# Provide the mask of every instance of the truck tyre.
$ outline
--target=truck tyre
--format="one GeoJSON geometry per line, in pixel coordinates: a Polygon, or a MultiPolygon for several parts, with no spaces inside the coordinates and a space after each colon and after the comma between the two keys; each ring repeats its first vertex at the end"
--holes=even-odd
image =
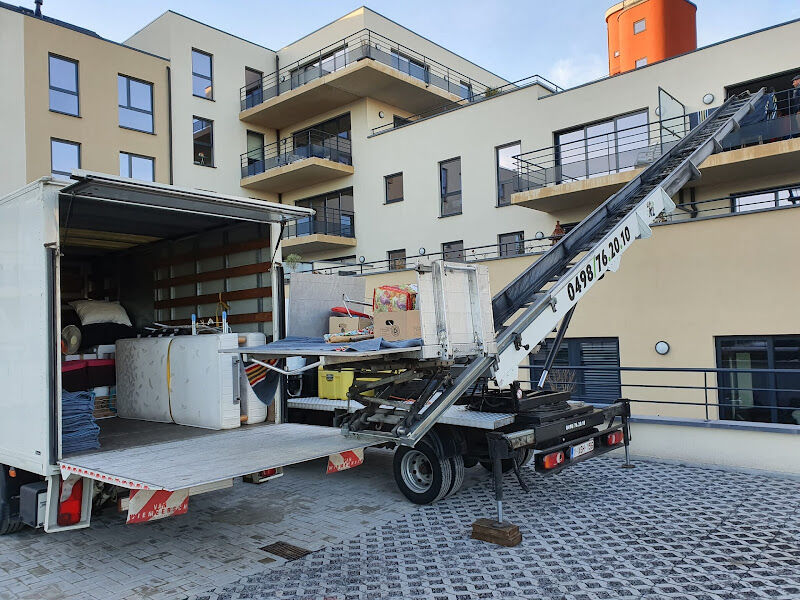
{"type": "Polygon", "coordinates": [[[456,455],[450,459],[452,472],[452,482],[450,488],[445,497],[450,497],[459,491],[463,483],[465,472],[465,463],[462,455],[456,455]]]}
{"type": "Polygon", "coordinates": [[[13,485],[11,479],[8,474],[8,468],[4,465],[0,465],[0,535],[4,535],[16,532],[21,529],[24,525],[17,516],[11,517],[11,508],[12,498],[18,495],[18,486],[13,485]]]}
{"type": "Polygon", "coordinates": [[[401,492],[412,502],[416,504],[432,504],[445,497],[452,488],[453,478],[453,470],[451,458],[440,458],[431,446],[423,441],[415,447],[399,446],[395,452],[393,462],[393,469],[395,480],[401,492]]]}

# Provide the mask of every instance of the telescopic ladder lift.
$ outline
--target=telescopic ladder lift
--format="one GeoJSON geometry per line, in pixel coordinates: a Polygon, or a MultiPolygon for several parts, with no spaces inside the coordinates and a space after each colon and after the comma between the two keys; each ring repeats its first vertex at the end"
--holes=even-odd
{"type": "Polygon", "coordinates": [[[555,345],[550,349],[539,384],[542,388],[575,306],[607,271],[617,271],[623,253],[637,240],[652,237],[650,225],[673,211],[676,206],[671,199],[687,182],[700,178],[699,166],[712,153],[720,151],[722,139],[739,127],[739,123],[764,93],[763,89],[753,94],[746,92],[729,98],[705,120],[620,190],[610,197],[548,251],[492,298],[497,354],[485,353],[472,359],[423,411],[410,411],[407,417],[390,431],[355,430],[346,424],[342,429],[345,434],[365,439],[413,446],[423,438],[444,414],[482,378],[492,378],[501,389],[512,385],[517,378],[518,367],[531,351],[559,326],[555,345]]]}

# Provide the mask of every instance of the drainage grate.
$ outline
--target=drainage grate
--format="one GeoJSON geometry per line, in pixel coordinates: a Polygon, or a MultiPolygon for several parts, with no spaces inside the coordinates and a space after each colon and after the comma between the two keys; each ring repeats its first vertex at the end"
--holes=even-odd
{"type": "Polygon", "coordinates": [[[260,549],[290,561],[298,559],[312,553],[312,551],[284,542],[280,541],[260,548],[260,549]]]}

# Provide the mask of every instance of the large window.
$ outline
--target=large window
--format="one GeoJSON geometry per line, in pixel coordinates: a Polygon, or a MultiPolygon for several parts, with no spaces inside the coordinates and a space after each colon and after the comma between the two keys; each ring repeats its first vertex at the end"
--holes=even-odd
{"type": "Polygon", "coordinates": [[[648,110],[643,110],[638,112],[620,116],[604,121],[583,126],[555,134],[555,157],[558,170],[557,183],[633,169],[642,152],[649,144],[648,110]]]}
{"type": "Polygon", "coordinates": [[[264,146],[265,140],[263,133],[248,130],[246,136],[247,149],[246,162],[242,164],[242,177],[250,176],[264,172],[265,168],[265,150],[264,146]]]}
{"type": "Polygon", "coordinates": [[[406,268],[406,253],[405,249],[398,249],[396,250],[392,250],[387,252],[387,256],[390,270],[398,270],[406,268]]]}
{"type": "Polygon", "coordinates": [[[80,144],[64,140],[51,139],[51,173],[54,178],[63,179],[69,179],[72,169],[80,169],[80,144]]]}
{"type": "MultiPolygon", "coordinates": [[[[556,355],[546,386],[551,389],[571,391],[572,399],[598,404],[606,404],[613,403],[621,397],[621,382],[619,370],[619,346],[617,338],[568,338],[563,340],[556,355]]],[[[548,339],[543,342],[541,350],[533,356],[532,382],[537,382],[552,343],[552,339],[548,339]]]]}
{"type": "Polygon", "coordinates": [[[521,153],[521,146],[520,141],[496,147],[497,190],[497,206],[507,206],[511,204],[511,196],[516,190],[517,173],[516,162],[513,157],[521,153]]]}
{"type": "Polygon", "coordinates": [[[296,205],[315,209],[315,216],[299,219],[294,226],[289,226],[289,236],[302,236],[316,234],[322,234],[346,237],[355,237],[353,203],[353,188],[347,188],[318,196],[297,201],[296,205]]]}
{"type": "Polygon", "coordinates": [[[203,166],[214,167],[213,133],[213,121],[195,116],[193,118],[193,150],[194,164],[203,166]]]}
{"type": "Polygon", "coordinates": [[[778,188],[740,194],[736,194],[732,196],[732,212],[745,212],[787,206],[797,205],[800,201],[800,183],[795,186],[778,188]]]}
{"type": "Polygon", "coordinates": [[[79,116],[78,69],[78,62],[73,60],[49,54],[49,109],[52,111],[75,116],[79,116]]]}
{"type": "Polygon", "coordinates": [[[149,133],[154,133],[153,106],[153,88],[152,84],[123,75],[118,75],[119,126],[126,128],[149,133]]]}
{"type": "Polygon", "coordinates": [[[440,213],[442,217],[461,214],[462,210],[461,179],[461,162],[460,157],[444,161],[440,163],[440,194],[441,198],[440,213]]]}
{"type": "Polygon", "coordinates": [[[346,66],[347,57],[345,47],[332,51],[321,57],[304,64],[290,71],[290,81],[292,89],[302,85],[346,66]]]}
{"type": "Polygon", "coordinates": [[[155,181],[155,163],[154,158],[124,152],[120,152],[119,158],[120,162],[120,176],[145,181],[155,181]]]}
{"type": "Polygon", "coordinates": [[[257,70],[245,67],[245,96],[243,110],[257,105],[263,102],[263,90],[262,83],[263,73],[257,70]]]}
{"type": "Polygon", "coordinates": [[[199,50],[193,49],[191,54],[192,64],[192,83],[193,95],[199,97],[209,99],[213,99],[212,62],[212,56],[205,52],[199,50]]]}
{"type": "Polygon", "coordinates": [[[716,338],[718,368],[734,370],[718,374],[719,400],[720,406],[719,413],[721,419],[732,420],[793,424],[800,424],[800,373],[788,372],[800,369],[800,336],[796,335],[780,336],[751,336],[721,337],[716,338]]]}
{"type": "Polygon", "coordinates": [[[445,243],[442,243],[442,252],[444,260],[449,261],[464,262],[464,245],[463,240],[458,240],[445,243]]]}
{"type": "Polygon", "coordinates": [[[403,173],[396,173],[396,174],[385,176],[385,203],[387,204],[403,201],[403,173]]]}
{"type": "Polygon", "coordinates": [[[524,232],[521,231],[516,232],[501,234],[498,237],[499,254],[501,257],[519,255],[524,253],[524,232]]]}

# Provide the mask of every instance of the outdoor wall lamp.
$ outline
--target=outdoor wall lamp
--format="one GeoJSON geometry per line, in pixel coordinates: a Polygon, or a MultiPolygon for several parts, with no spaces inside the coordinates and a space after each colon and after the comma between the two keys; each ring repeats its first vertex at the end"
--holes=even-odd
{"type": "Polygon", "coordinates": [[[379,118],[383,119],[385,115],[384,111],[379,111],[378,116],[379,114],[379,118]]]}
{"type": "Polygon", "coordinates": [[[670,346],[667,341],[658,341],[655,345],[655,351],[660,355],[666,355],[670,350],[670,346]]]}
{"type": "Polygon", "coordinates": [[[715,98],[715,97],[712,93],[708,93],[703,96],[702,100],[704,104],[709,105],[714,102],[715,98]]]}
{"type": "Polygon", "coordinates": [[[424,255],[426,254],[426,250],[424,247],[420,247],[418,251],[419,255],[424,255]]]}
{"type": "Polygon", "coordinates": [[[358,259],[359,263],[364,264],[366,260],[364,256],[362,255],[363,256],[359,256],[358,259]]]}

